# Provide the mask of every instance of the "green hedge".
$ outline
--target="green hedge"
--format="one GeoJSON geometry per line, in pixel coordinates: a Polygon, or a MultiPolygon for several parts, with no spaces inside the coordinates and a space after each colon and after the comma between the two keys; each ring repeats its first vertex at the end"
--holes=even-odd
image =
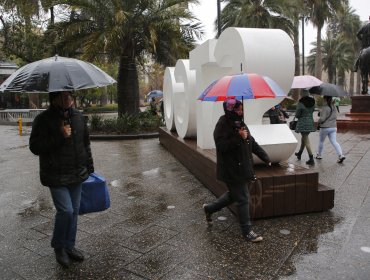
{"type": "Polygon", "coordinates": [[[101,106],[96,106],[84,108],[83,111],[85,113],[96,113],[109,112],[113,112],[118,111],[118,105],[116,104],[107,104],[109,105],[101,106]]]}
{"type": "Polygon", "coordinates": [[[157,115],[154,115],[147,111],[139,113],[140,114],[136,116],[128,115],[126,114],[121,117],[117,118],[109,119],[105,119],[104,120],[102,116],[95,114],[89,118],[90,130],[91,133],[110,133],[115,134],[128,133],[151,132],[155,132],[160,126],[164,126],[161,117],[157,115]]]}

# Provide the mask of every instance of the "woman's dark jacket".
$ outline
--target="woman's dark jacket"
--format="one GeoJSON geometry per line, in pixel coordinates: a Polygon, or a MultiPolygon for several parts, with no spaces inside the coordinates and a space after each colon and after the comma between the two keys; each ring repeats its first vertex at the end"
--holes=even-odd
{"type": "Polygon", "coordinates": [[[300,133],[307,133],[316,131],[316,129],[314,125],[313,113],[314,111],[315,101],[312,97],[306,96],[300,99],[297,105],[295,116],[298,120],[295,132],[300,133]]]}
{"type": "Polygon", "coordinates": [[[68,138],[64,138],[61,129],[63,121],[60,110],[54,107],[50,107],[36,117],[33,123],[29,142],[29,146],[32,153],[39,156],[40,170],[40,180],[43,185],[51,187],[55,187],[65,185],[72,185],[81,183],[87,179],[94,170],[88,130],[82,114],[78,111],[74,109],[70,109],[70,123],[72,130],[72,135],[68,138]]]}
{"type": "Polygon", "coordinates": [[[233,121],[232,121],[224,115],[220,117],[214,131],[214,138],[216,146],[217,158],[217,179],[227,183],[243,183],[254,179],[255,175],[253,165],[253,160],[252,153],[256,154],[260,159],[269,164],[270,160],[264,149],[262,149],[251,135],[247,127],[246,128],[248,132],[248,137],[245,141],[239,134],[238,129],[233,121]]]}

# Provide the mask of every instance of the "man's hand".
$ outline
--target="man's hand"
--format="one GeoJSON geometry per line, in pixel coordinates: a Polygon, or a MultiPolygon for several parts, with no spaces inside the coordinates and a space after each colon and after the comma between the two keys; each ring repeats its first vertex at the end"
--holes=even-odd
{"type": "Polygon", "coordinates": [[[247,139],[248,135],[248,134],[247,130],[243,127],[244,128],[239,129],[239,134],[243,139],[247,139]]]}
{"type": "Polygon", "coordinates": [[[62,126],[62,133],[64,138],[68,138],[71,137],[71,126],[69,124],[65,124],[67,125],[62,126]]]}

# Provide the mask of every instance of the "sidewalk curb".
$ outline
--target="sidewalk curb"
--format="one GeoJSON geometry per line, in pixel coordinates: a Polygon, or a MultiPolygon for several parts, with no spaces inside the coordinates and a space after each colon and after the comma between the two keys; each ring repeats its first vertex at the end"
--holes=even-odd
{"type": "Polygon", "coordinates": [[[157,138],[159,137],[159,133],[157,132],[153,133],[149,133],[137,134],[131,134],[111,135],[90,135],[90,140],[98,140],[96,141],[103,140],[127,140],[144,139],[157,138]]]}

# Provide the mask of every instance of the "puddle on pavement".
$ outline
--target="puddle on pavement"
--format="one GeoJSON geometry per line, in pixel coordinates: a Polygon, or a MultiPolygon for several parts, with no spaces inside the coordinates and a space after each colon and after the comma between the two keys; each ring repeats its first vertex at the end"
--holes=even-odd
{"type": "Polygon", "coordinates": [[[6,149],[6,150],[10,150],[19,149],[28,148],[29,145],[28,144],[26,145],[18,146],[7,148],[6,149]]]}
{"type": "MultiPolygon", "coordinates": [[[[300,232],[304,237],[299,240],[294,242],[294,249],[289,257],[279,271],[279,275],[284,276],[289,276],[294,275],[297,271],[298,264],[305,261],[305,255],[317,254],[320,247],[319,241],[325,241],[325,235],[328,234],[330,239],[330,234],[334,232],[335,235],[335,227],[344,222],[343,218],[336,216],[328,215],[323,213],[321,214],[314,214],[310,217],[306,217],[302,216],[302,219],[306,220],[309,219],[308,222],[303,223],[299,223],[301,228],[295,230],[300,232]]],[[[279,231],[282,235],[288,236],[291,234],[291,230],[284,228],[279,231]]],[[[325,261],[318,258],[316,262],[321,263],[325,261]]]]}
{"type": "Polygon", "coordinates": [[[141,190],[135,190],[133,191],[132,191],[129,193],[128,194],[130,198],[131,196],[136,198],[137,197],[139,198],[145,196],[145,193],[147,193],[141,190]]]}
{"type": "Polygon", "coordinates": [[[159,174],[160,170],[159,168],[155,168],[147,171],[142,172],[141,174],[144,176],[155,176],[159,174]]]}
{"type": "Polygon", "coordinates": [[[114,180],[110,182],[110,185],[113,187],[117,187],[121,186],[121,181],[119,178],[118,180],[114,180]]]}
{"type": "Polygon", "coordinates": [[[131,175],[131,177],[139,179],[140,178],[156,177],[157,178],[167,178],[167,176],[166,172],[163,172],[159,167],[150,170],[144,171],[140,173],[134,174],[131,175]]]}
{"type": "Polygon", "coordinates": [[[361,250],[366,253],[370,253],[370,247],[361,247],[361,250]]]}
{"type": "Polygon", "coordinates": [[[203,193],[204,191],[204,190],[198,187],[196,188],[194,188],[189,191],[188,192],[189,195],[192,196],[196,196],[203,193]]]}
{"type": "Polygon", "coordinates": [[[130,182],[123,185],[124,192],[125,191],[134,191],[141,187],[139,184],[132,182],[130,182]]]}
{"type": "Polygon", "coordinates": [[[170,171],[173,172],[183,172],[184,170],[184,168],[182,167],[173,167],[175,168],[171,168],[170,171]]]}
{"type": "Polygon", "coordinates": [[[283,229],[279,231],[281,234],[285,235],[289,235],[290,234],[290,230],[284,229],[283,229]]]}
{"type": "Polygon", "coordinates": [[[36,214],[42,211],[46,211],[54,209],[53,208],[53,207],[50,200],[49,199],[40,197],[35,200],[31,200],[23,201],[21,205],[22,208],[17,214],[23,217],[28,217],[36,214]]]}

